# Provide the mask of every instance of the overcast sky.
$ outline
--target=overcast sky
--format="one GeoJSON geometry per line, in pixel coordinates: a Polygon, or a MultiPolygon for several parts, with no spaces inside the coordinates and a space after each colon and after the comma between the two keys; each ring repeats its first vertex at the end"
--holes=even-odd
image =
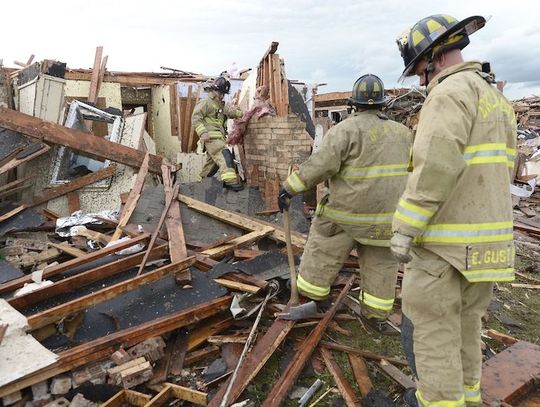
{"type": "Polygon", "coordinates": [[[471,44],[463,51],[466,59],[490,60],[498,79],[509,81],[504,93],[511,99],[540,93],[540,2],[532,0],[501,1],[489,0],[454,0],[445,6],[436,1],[360,0],[227,0],[169,1],[159,0],[101,1],[57,0],[53,2],[27,0],[20,2],[9,1],[2,4],[2,39],[0,43],[0,56],[6,66],[13,66],[13,60],[25,61],[34,53],[37,61],[47,58],[66,62],[70,68],[88,68],[92,66],[96,45],[104,45],[104,54],[109,56],[107,69],[123,71],[160,71],[160,65],[211,75],[219,74],[235,61],[239,68],[255,67],[272,40],[280,42],[278,52],[284,60],[288,78],[311,83],[328,83],[319,92],[350,90],[357,76],[369,72],[379,75],[387,87],[395,87],[403,66],[395,41],[399,34],[425,16],[440,13],[450,14],[459,19],[478,14],[491,18],[486,26],[471,37],[471,44]]]}

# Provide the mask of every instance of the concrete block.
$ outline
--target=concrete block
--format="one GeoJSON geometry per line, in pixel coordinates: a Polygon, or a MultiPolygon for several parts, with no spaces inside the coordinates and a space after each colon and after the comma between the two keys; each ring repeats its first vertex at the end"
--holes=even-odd
{"type": "Polygon", "coordinates": [[[61,397],[45,405],[44,407],[68,407],[70,403],[66,398],[62,397],[61,397]]]}
{"type": "Polygon", "coordinates": [[[48,383],[47,381],[43,381],[43,382],[38,383],[31,386],[32,393],[34,401],[48,399],[50,398],[48,383]]]}
{"type": "Polygon", "coordinates": [[[2,402],[4,406],[8,406],[13,404],[21,400],[22,400],[22,394],[20,391],[16,391],[16,392],[10,394],[6,396],[2,397],[2,402]]]}
{"type": "Polygon", "coordinates": [[[98,404],[84,398],[83,394],[78,393],[78,394],[74,396],[69,406],[72,407],[98,407],[98,404]]]}
{"type": "Polygon", "coordinates": [[[72,382],[70,377],[68,376],[58,376],[52,379],[51,388],[51,394],[56,395],[63,395],[68,393],[72,386],[72,382]]]}

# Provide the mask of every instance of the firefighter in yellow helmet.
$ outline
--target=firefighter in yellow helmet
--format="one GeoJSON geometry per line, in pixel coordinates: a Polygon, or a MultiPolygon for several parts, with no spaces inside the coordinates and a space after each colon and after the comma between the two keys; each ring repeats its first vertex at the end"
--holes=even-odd
{"type": "Polygon", "coordinates": [[[514,258],[512,208],[510,192],[515,154],[516,122],[512,106],[493,85],[494,79],[487,64],[464,62],[461,51],[469,42],[469,35],[484,26],[486,21],[483,17],[475,16],[459,21],[449,15],[433,15],[419,21],[397,42],[406,66],[402,76],[419,76],[421,85],[427,86],[428,95],[422,108],[413,147],[413,170],[393,218],[391,249],[396,258],[407,264],[402,289],[402,306],[403,312],[402,339],[411,367],[415,368],[418,380],[417,390],[405,392],[405,401],[412,406],[432,407],[437,406],[451,407],[476,406],[481,404],[481,318],[489,305],[494,281],[511,281],[514,277],[514,258]]]}
{"type": "Polygon", "coordinates": [[[230,82],[224,77],[220,76],[204,87],[204,90],[208,93],[208,97],[199,101],[195,107],[192,116],[192,125],[200,139],[204,144],[206,150],[207,156],[205,164],[200,175],[201,178],[212,176],[219,170],[219,176],[225,187],[234,191],[241,191],[243,187],[236,172],[231,151],[227,148],[226,143],[227,129],[226,122],[228,118],[233,119],[242,117],[243,113],[241,109],[231,105],[225,104],[223,100],[225,95],[229,93],[230,87],[230,82]]]}
{"type": "Polygon", "coordinates": [[[357,249],[362,280],[362,290],[360,297],[364,319],[375,330],[383,334],[396,332],[385,322],[393,307],[398,263],[392,258],[389,248],[392,215],[398,199],[405,187],[412,138],[408,128],[387,118],[381,111],[386,101],[383,83],[377,76],[368,74],[359,78],[354,85],[350,103],[357,109],[354,114],[331,129],[324,138],[321,147],[284,182],[278,197],[280,209],[288,208],[290,198],[311,188],[324,181],[328,181],[328,194],[319,202],[302,258],[297,284],[300,294],[314,300],[324,300],[329,294],[333,282],[353,248],[357,249]]]}

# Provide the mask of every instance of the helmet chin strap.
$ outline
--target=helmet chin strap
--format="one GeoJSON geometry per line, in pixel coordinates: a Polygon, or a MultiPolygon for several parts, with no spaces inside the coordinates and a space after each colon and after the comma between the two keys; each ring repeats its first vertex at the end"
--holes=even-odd
{"type": "Polygon", "coordinates": [[[428,59],[426,67],[424,69],[424,74],[425,86],[427,87],[429,83],[428,75],[434,71],[435,69],[435,67],[433,61],[433,55],[430,55],[428,59]]]}

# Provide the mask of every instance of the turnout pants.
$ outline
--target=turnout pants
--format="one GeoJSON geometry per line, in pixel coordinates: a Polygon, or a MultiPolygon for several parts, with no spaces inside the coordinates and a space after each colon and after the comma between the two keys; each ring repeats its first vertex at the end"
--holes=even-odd
{"type": "Polygon", "coordinates": [[[418,388],[416,395],[419,405],[423,407],[441,406],[450,407],[477,406],[481,404],[480,386],[482,357],[481,350],[481,319],[489,304],[492,293],[492,282],[469,283],[462,274],[439,256],[423,248],[415,247],[412,251],[413,259],[407,266],[404,276],[402,291],[402,305],[403,313],[412,323],[412,341],[418,381],[418,388]]]}
{"type": "Polygon", "coordinates": [[[224,139],[212,139],[204,143],[206,150],[206,161],[200,174],[200,178],[208,177],[215,165],[218,166],[220,180],[228,184],[234,184],[238,183],[237,175],[234,166],[231,153],[227,148],[224,139]]]}
{"type": "Polygon", "coordinates": [[[383,319],[387,318],[391,312],[394,300],[398,265],[391,255],[389,248],[385,248],[361,245],[336,224],[326,218],[317,216],[313,220],[306,245],[303,253],[297,285],[300,294],[314,300],[323,300],[329,295],[331,286],[336,277],[353,248],[356,247],[360,269],[362,289],[360,296],[360,300],[362,304],[362,312],[365,317],[383,319]]]}

